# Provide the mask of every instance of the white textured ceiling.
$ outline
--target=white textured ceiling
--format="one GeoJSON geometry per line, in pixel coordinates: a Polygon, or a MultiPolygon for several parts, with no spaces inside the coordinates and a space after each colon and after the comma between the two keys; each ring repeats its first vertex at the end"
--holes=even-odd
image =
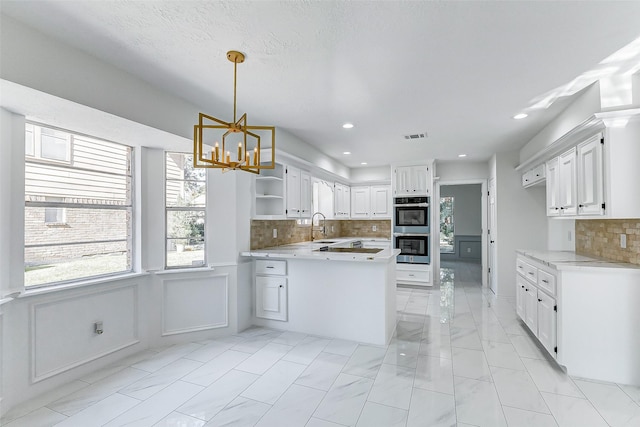
{"type": "Polygon", "coordinates": [[[528,105],[532,99],[573,79],[640,35],[640,2],[531,2],[329,1],[1,1],[2,12],[201,106],[205,112],[231,120],[233,67],[224,54],[231,49],[243,51],[248,59],[238,67],[238,110],[249,114],[249,122],[286,129],[349,167],[360,167],[360,161],[372,166],[420,158],[453,159],[465,152],[470,160],[485,160],[494,152],[518,148],[536,134],[567,102],[560,103],[518,122],[510,118],[528,105]],[[405,141],[402,135],[427,131],[430,137],[422,142],[405,141]],[[356,124],[350,131],[340,127],[346,121],[356,124]]]}

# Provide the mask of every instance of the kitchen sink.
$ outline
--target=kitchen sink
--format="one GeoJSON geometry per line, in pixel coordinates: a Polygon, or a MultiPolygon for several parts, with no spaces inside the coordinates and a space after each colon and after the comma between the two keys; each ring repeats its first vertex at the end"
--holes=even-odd
{"type": "Polygon", "coordinates": [[[315,240],[317,241],[312,241],[312,243],[316,243],[331,244],[335,243],[338,241],[322,240],[315,240]]]}
{"type": "Polygon", "coordinates": [[[382,251],[384,249],[378,248],[354,248],[334,247],[330,247],[326,246],[313,250],[319,252],[327,252],[350,253],[359,253],[374,254],[382,251]]]}

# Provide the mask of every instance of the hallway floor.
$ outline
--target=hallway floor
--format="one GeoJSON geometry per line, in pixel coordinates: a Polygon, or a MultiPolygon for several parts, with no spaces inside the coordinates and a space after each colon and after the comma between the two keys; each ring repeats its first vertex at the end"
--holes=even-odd
{"type": "Polygon", "coordinates": [[[515,314],[514,299],[495,297],[480,286],[480,264],[460,263],[443,263],[441,288],[428,289],[399,288],[397,292],[398,326],[390,346],[381,347],[261,328],[252,328],[235,336],[146,351],[23,404],[13,410],[0,424],[7,427],[72,426],[274,426],[280,427],[379,426],[536,426],[640,426],[640,388],[571,378],[564,374],[527,333],[515,314]]]}

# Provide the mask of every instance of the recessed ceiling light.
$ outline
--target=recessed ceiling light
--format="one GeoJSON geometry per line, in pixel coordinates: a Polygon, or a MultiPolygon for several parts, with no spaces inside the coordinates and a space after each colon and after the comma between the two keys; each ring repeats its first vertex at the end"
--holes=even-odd
{"type": "Polygon", "coordinates": [[[527,117],[528,115],[525,113],[520,113],[512,117],[515,119],[522,119],[527,117]]]}
{"type": "Polygon", "coordinates": [[[361,165],[367,165],[367,162],[361,162],[361,165]]]}
{"type": "Polygon", "coordinates": [[[348,151],[346,151],[342,153],[345,155],[349,155],[352,153],[348,151]]]}
{"type": "Polygon", "coordinates": [[[458,156],[459,158],[463,158],[467,156],[466,154],[459,154],[458,156]]]}
{"type": "Polygon", "coordinates": [[[345,129],[350,129],[354,127],[355,126],[351,123],[345,123],[341,126],[345,129]]]}

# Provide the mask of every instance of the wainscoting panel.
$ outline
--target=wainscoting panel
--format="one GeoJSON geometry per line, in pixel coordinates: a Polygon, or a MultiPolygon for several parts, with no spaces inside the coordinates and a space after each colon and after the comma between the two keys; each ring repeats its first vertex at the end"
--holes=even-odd
{"type": "Polygon", "coordinates": [[[124,348],[138,342],[138,284],[132,284],[91,293],[59,298],[31,305],[30,314],[32,381],[37,382],[124,348]],[[103,334],[97,334],[93,325],[100,320],[103,324],[103,334]]]}
{"type": "Polygon", "coordinates": [[[450,253],[441,252],[441,260],[446,261],[465,260],[469,261],[480,262],[482,253],[481,248],[481,236],[471,235],[454,235],[454,252],[450,253]]]}
{"type": "Polygon", "coordinates": [[[228,327],[228,274],[220,274],[211,276],[195,278],[189,277],[161,280],[163,296],[162,309],[162,336],[219,328],[228,327]]]}

